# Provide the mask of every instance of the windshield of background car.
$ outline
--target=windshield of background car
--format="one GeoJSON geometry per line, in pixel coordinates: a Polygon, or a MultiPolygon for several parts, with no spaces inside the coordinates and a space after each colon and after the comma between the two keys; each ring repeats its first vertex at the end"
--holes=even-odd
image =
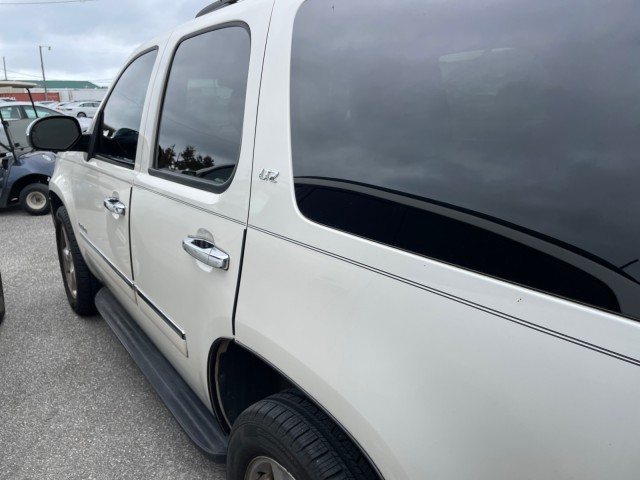
{"type": "Polygon", "coordinates": [[[303,214],[320,223],[411,252],[601,308],[640,318],[640,196],[638,192],[640,165],[640,1],[539,0],[531,2],[504,0],[398,0],[391,2],[309,0],[302,5],[295,20],[291,70],[291,124],[293,164],[298,205],[303,214]],[[635,292],[635,300],[624,300],[622,290],[635,292]]]}

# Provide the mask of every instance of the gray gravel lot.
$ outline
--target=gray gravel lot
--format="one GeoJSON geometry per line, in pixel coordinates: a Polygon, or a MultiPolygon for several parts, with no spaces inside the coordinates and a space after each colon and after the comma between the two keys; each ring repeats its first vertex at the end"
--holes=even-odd
{"type": "Polygon", "coordinates": [[[88,318],[77,317],[68,306],[58,267],[51,216],[32,217],[19,210],[0,210],[0,269],[4,286],[7,314],[0,326],[0,479],[219,479],[225,479],[224,466],[209,461],[190,441],[156,395],[106,324],[99,316],[88,318]]]}

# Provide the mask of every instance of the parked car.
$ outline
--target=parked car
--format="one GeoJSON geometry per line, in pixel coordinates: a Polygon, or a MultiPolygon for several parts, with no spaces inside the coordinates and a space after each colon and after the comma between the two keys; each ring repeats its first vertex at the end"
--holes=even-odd
{"type": "Polygon", "coordinates": [[[83,101],[81,102],[74,102],[68,103],[64,105],[61,111],[65,114],[81,118],[87,117],[92,119],[98,109],[100,105],[100,101],[83,101]]]}
{"type": "Polygon", "coordinates": [[[35,105],[29,102],[16,102],[18,101],[0,105],[0,110],[2,113],[2,118],[9,121],[14,120],[26,119],[28,118],[33,119],[51,115],[60,115],[63,113],[50,108],[36,104],[35,105]]]}
{"type": "Polygon", "coordinates": [[[213,4],[192,21],[142,45],[130,58],[103,102],[91,134],[82,135],[74,117],[38,119],[29,132],[34,146],[62,151],[50,186],[62,275],[70,305],[80,315],[100,311],[195,442],[217,460],[226,456],[228,479],[589,479],[637,480],[640,419],[640,221],[638,141],[638,10],[634,2],[558,0],[477,2],[472,0],[371,2],[364,0],[253,0],[213,4]]]}
{"type": "Polygon", "coordinates": [[[62,109],[68,102],[58,102],[54,104],[53,104],[49,107],[62,113],[62,109]]]}
{"type": "MultiPolygon", "coordinates": [[[[64,115],[63,111],[56,110],[49,107],[41,106],[37,104],[33,105],[28,102],[14,102],[9,105],[4,105],[0,106],[0,112],[2,112],[3,118],[8,121],[27,119],[33,119],[53,115],[64,115]]],[[[79,117],[78,120],[83,131],[86,131],[92,123],[91,119],[84,117],[79,117]]]]}
{"type": "MultiPolygon", "coordinates": [[[[26,102],[13,102],[9,104],[0,104],[0,121],[2,125],[0,132],[0,208],[6,208],[13,205],[20,205],[22,209],[31,214],[36,215],[47,213],[49,209],[48,182],[53,173],[55,164],[55,155],[50,152],[34,152],[27,142],[26,131],[29,124],[36,118],[61,115],[53,110],[26,102]]],[[[0,87],[5,88],[29,89],[36,85],[23,82],[0,81],[0,87]]]]}

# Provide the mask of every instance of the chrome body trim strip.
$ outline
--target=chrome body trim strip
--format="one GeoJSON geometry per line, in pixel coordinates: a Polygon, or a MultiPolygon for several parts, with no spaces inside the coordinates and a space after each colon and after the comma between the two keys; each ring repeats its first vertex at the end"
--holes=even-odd
{"type": "Polygon", "coordinates": [[[130,288],[135,291],[138,296],[170,327],[182,340],[186,341],[186,333],[165,314],[141,291],[137,287],[128,277],[124,274],[102,253],[98,247],[93,244],[82,228],[79,233],[81,237],[101,258],[126,284],[130,288]]]}
{"type": "Polygon", "coordinates": [[[248,225],[248,229],[262,233],[316,252],[353,265],[383,276],[390,278],[470,307],[487,313],[519,325],[576,345],[610,357],[640,367],[640,358],[634,358],[575,337],[553,330],[549,328],[490,308],[426,285],[396,275],[385,271],[321,249],[253,225],[248,225]]]}
{"type": "Polygon", "coordinates": [[[177,334],[181,339],[186,341],[186,333],[155,305],[145,294],[136,287],[135,286],[135,290],[137,294],[163,321],[171,328],[173,332],[177,334]]]}
{"type": "Polygon", "coordinates": [[[96,252],[107,265],[126,283],[129,288],[134,289],[134,284],[132,280],[131,280],[114,265],[88,237],[85,231],[83,226],[79,224],[80,230],[80,237],[90,246],[92,250],[96,252]]]}

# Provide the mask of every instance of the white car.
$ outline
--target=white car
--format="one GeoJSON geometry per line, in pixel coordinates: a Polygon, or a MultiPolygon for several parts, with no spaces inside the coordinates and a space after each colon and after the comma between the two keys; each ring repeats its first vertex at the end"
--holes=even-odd
{"type": "Polygon", "coordinates": [[[81,315],[99,309],[191,438],[214,459],[227,461],[228,479],[380,479],[395,480],[596,479],[637,480],[640,470],[640,250],[640,213],[638,143],[638,11],[630,2],[566,0],[432,1],[239,0],[214,3],[193,20],[140,46],[131,56],[105,98],[91,134],[82,135],[74,117],[41,118],[30,127],[34,146],[61,151],[50,187],[62,276],[71,307],[81,315]]]}
{"type": "Polygon", "coordinates": [[[2,112],[3,119],[8,120],[15,120],[33,118],[33,119],[52,115],[62,115],[62,113],[41,105],[36,104],[34,105],[30,102],[14,101],[0,104],[0,109],[2,112]]]}
{"type": "Polygon", "coordinates": [[[93,118],[98,109],[100,105],[100,101],[80,101],[78,102],[71,102],[61,106],[60,111],[67,115],[74,116],[80,118],[93,118]]]}

